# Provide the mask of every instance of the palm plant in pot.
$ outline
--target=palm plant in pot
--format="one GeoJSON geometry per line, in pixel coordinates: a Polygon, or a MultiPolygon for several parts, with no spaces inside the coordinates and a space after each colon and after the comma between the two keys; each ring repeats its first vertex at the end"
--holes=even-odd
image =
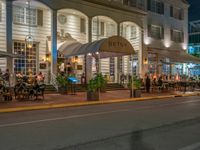
{"type": "Polygon", "coordinates": [[[128,86],[130,90],[130,97],[141,97],[141,87],[142,83],[141,79],[138,79],[135,75],[134,78],[133,76],[129,82],[128,86]]]}
{"type": "Polygon", "coordinates": [[[59,93],[64,94],[66,93],[67,95],[67,90],[68,80],[68,76],[59,74],[58,76],[57,74],[56,80],[58,85],[58,89],[59,93]]]}
{"type": "Polygon", "coordinates": [[[99,94],[101,90],[105,89],[106,81],[101,73],[99,74],[97,74],[94,78],[89,81],[87,89],[87,100],[90,101],[95,100],[99,100],[99,94]]]}

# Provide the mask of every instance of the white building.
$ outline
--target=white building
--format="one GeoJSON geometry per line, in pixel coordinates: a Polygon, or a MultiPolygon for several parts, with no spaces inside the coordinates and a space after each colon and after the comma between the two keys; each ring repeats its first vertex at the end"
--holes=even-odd
{"type": "MultiPolygon", "coordinates": [[[[170,58],[163,55],[163,51],[179,51],[187,49],[188,37],[187,27],[188,17],[188,3],[184,0],[100,0],[53,0],[31,0],[29,9],[27,0],[0,0],[0,50],[6,51],[12,53],[22,54],[24,58],[0,58],[0,66],[2,70],[9,68],[12,73],[22,72],[26,74],[42,71],[46,76],[47,81],[57,73],[58,67],[58,63],[60,63],[60,59],[57,59],[58,55],[57,50],[64,44],[71,40],[75,40],[80,43],[87,43],[116,35],[121,36],[128,40],[132,45],[136,52],[132,69],[131,66],[130,56],[107,58],[101,60],[100,65],[101,72],[109,77],[110,82],[118,82],[120,73],[128,75],[133,69],[136,74],[143,76],[150,71],[158,74],[162,72],[160,65],[160,60],[170,62],[170,58]],[[30,32],[33,37],[34,43],[32,48],[27,48],[25,38],[30,32]],[[47,56],[51,56],[50,60],[47,56]]],[[[89,65],[92,61],[83,61],[88,57],[83,56],[79,56],[79,61],[75,63],[77,77],[85,71],[85,65],[89,65]]],[[[88,78],[93,70],[91,64],[86,73],[88,78]]]]}

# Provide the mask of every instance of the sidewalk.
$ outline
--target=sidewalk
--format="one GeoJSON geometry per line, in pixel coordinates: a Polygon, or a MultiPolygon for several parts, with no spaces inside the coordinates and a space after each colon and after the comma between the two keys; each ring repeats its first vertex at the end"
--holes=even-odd
{"type": "Polygon", "coordinates": [[[130,98],[129,95],[130,95],[129,90],[118,90],[116,91],[108,91],[105,93],[101,93],[100,97],[100,101],[87,101],[86,98],[86,93],[84,92],[77,93],[76,95],[71,95],[51,94],[45,94],[45,99],[43,100],[33,100],[19,101],[15,100],[8,102],[6,102],[0,101],[0,113],[5,112],[10,112],[21,111],[30,110],[45,109],[54,108],[69,107],[76,106],[104,104],[111,103],[115,103],[133,101],[149,100],[161,98],[172,98],[178,96],[186,96],[199,95],[199,92],[189,92],[185,93],[179,92],[163,92],[157,93],[159,92],[153,93],[142,93],[142,94],[141,98],[130,98]]]}

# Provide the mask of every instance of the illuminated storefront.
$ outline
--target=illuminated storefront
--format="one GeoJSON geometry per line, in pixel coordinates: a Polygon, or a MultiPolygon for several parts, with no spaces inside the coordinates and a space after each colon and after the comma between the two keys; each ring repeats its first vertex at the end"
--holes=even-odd
{"type": "MultiPolygon", "coordinates": [[[[56,2],[48,0],[33,0],[29,1],[19,0],[12,0],[10,1],[0,0],[2,14],[0,38],[3,41],[0,48],[6,50],[19,54],[23,54],[25,58],[18,58],[13,60],[9,59],[0,59],[2,69],[9,68],[14,73],[21,72],[26,74],[42,72],[46,77],[45,82],[51,82],[56,74],[64,69],[72,67],[74,72],[79,79],[83,73],[89,80],[92,74],[96,71],[94,59],[90,59],[85,55],[79,55],[68,58],[63,54],[63,50],[70,51],[75,45],[78,46],[114,36],[120,36],[124,38],[131,44],[135,51],[133,58],[127,55],[116,57],[102,58],[100,62],[100,71],[107,77],[109,82],[119,82],[119,77],[123,74],[126,76],[133,73],[143,78],[146,73],[159,74],[163,69],[168,74],[170,65],[162,66],[159,57],[155,56],[156,53],[148,54],[149,47],[162,51],[169,50],[181,50],[187,48],[187,30],[185,27],[187,15],[187,11],[188,3],[177,1],[184,10],[185,18],[178,18],[172,15],[173,21],[166,17],[171,13],[163,9],[158,11],[153,5],[157,3],[148,3],[144,1],[137,0],[126,3],[121,1],[111,0],[104,0],[98,3],[91,1],[82,1],[78,4],[73,1],[57,0],[56,2]],[[33,39],[33,46],[28,48],[25,39],[30,34],[33,39]],[[167,25],[162,20],[167,18],[169,21],[167,25]],[[170,32],[172,26],[173,32],[170,38],[170,32]],[[67,50],[62,48],[68,46],[67,50]],[[87,72],[85,68],[89,65],[87,72]],[[176,29],[183,29],[180,31],[176,29]],[[7,39],[5,42],[5,36],[7,39]]],[[[160,1],[168,7],[174,4],[174,1],[164,2],[166,1],[160,1]]]]}

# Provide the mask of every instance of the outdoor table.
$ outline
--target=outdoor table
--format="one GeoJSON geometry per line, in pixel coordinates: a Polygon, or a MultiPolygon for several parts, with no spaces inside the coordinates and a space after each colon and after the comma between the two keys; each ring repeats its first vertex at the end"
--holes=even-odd
{"type": "Polygon", "coordinates": [[[78,81],[79,80],[75,77],[69,77],[68,79],[70,83],[71,87],[71,94],[74,95],[76,94],[76,89],[75,85],[78,81]]]}

